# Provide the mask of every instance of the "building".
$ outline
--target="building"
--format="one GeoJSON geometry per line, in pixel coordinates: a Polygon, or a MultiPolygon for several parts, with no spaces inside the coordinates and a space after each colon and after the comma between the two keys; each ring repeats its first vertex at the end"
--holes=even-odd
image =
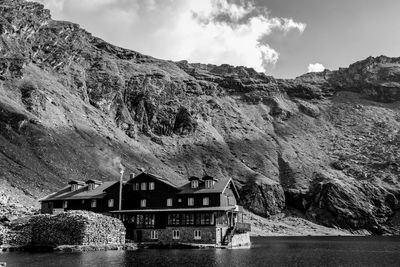
{"type": "Polygon", "coordinates": [[[67,187],[41,200],[42,204],[42,212],[50,213],[57,209],[84,209],[111,215],[122,220],[127,230],[127,238],[137,242],[167,244],[199,244],[216,246],[229,244],[234,234],[250,231],[250,225],[243,223],[243,215],[238,192],[232,179],[216,179],[210,176],[198,177],[190,177],[186,183],[180,186],[175,185],[168,180],[153,174],[143,172],[137,176],[131,175],[129,181],[123,184],[122,203],[121,210],[118,206],[119,191],[119,182],[102,182],[90,180],[85,183],[78,181],[71,181],[67,187]],[[96,204],[96,208],[90,205],[94,200],[96,204]]]}
{"type": "Polygon", "coordinates": [[[68,185],[57,192],[51,194],[41,199],[40,198],[41,206],[41,212],[53,214],[63,211],[72,210],[87,210],[99,213],[108,214],[112,211],[118,208],[119,186],[119,182],[103,182],[96,180],[89,180],[85,182],[76,180],[71,180],[68,185]]]}

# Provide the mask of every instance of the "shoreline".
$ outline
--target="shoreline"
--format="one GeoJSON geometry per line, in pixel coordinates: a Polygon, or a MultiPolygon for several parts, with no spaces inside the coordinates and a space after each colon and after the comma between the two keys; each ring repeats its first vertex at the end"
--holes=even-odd
{"type": "MultiPolygon", "coordinates": [[[[0,245],[0,255],[3,253],[22,252],[35,253],[78,253],[100,251],[110,251],[114,250],[129,251],[135,251],[141,249],[224,249],[247,248],[251,248],[252,242],[249,246],[227,247],[210,246],[199,244],[172,244],[142,243],[137,244],[135,243],[129,243],[125,244],[117,244],[95,245],[61,245],[56,247],[46,246],[20,246],[0,245]]],[[[270,235],[266,236],[254,235],[250,235],[250,239],[254,238],[277,239],[291,239],[314,238],[322,239],[339,238],[400,238],[400,235],[270,235]]]]}

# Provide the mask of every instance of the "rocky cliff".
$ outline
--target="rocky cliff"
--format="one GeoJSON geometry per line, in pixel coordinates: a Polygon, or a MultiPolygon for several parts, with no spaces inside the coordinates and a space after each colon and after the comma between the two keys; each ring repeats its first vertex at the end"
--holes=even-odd
{"type": "Polygon", "coordinates": [[[398,226],[400,189],[399,179],[399,142],[400,58],[371,57],[339,70],[307,74],[291,80],[279,80],[245,67],[219,66],[160,60],[112,45],[91,35],[75,23],[52,20],[49,12],[40,4],[22,1],[0,0],[0,206],[4,210],[11,206],[36,205],[37,198],[62,186],[67,180],[95,178],[102,180],[118,179],[118,164],[121,159],[130,172],[142,168],[180,183],[189,175],[201,175],[205,172],[216,177],[233,177],[240,190],[245,206],[254,213],[264,216],[280,213],[288,209],[296,209],[309,219],[328,226],[383,233],[395,232],[398,226]]]}

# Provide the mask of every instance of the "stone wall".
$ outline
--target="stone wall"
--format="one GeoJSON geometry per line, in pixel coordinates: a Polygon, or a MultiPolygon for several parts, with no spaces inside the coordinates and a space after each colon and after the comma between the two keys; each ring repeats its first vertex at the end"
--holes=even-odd
{"type": "Polygon", "coordinates": [[[0,245],[6,244],[5,243],[6,237],[9,231],[9,229],[8,228],[1,225],[0,226],[0,245]]]}
{"type": "Polygon", "coordinates": [[[31,242],[31,229],[28,218],[22,218],[12,222],[7,226],[0,226],[0,245],[10,246],[17,247],[21,247],[29,245],[31,242]]]}
{"type": "Polygon", "coordinates": [[[243,233],[241,234],[237,234],[233,235],[231,242],[231,245],[232,247],[247,246],[251,245],[250,237],[249,233],[243,233]]]}
{"type": "Polygon", "coordinates": [[[32,245],[37,246],[79,245],[93,245],[116,244],[121,244],[125,243],[125,228],[120,220],[107,216],[91,212],[81,211],[72,211],[55,215],[39,215],[32,217],[30,221],[32,229],[32,245]]]}
{"type": "Polygon", "coordinates": [[[192,227],[168,227],[165,229],[147,229],[139,230],[142,231],[142,242],[155,242],[165,244],[190,243],[190,244],[194,243],[199,244],[216,244],[216,230],[215,226],[194,226],[192,227]],[[194,230],[200,230],[201,234],[201,240],[194,239],[194,230]],[[180,239],[173,239],[173,230],[180,230],[180,239]],[[151,231],[158,231],[158,240],[151,239],[151,231]]]}

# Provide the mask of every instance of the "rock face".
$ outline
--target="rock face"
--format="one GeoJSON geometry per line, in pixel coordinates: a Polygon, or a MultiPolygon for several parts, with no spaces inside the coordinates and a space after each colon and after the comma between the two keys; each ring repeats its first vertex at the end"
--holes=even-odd
{"type": "Polygon", "coordinates": [[[310,219],[326,225],[368,230],[377,233],[397,231],[389,225],[394,215],[398,213],[400,192],[398,159],[400,115],[397,103],[399,99],[400,59],[384,57],[369,58],[338,70],[307,74],[291,80],[280,80],[244,67],[222,66],[165,61],[111,45],[80,28],[77,24],[52,20],[49,12],[40,4],[22,1],[0,0],[0,193],[8,199],[2,206],[13,205],[17,202],[26,206],[33,205],[35,199],[63,186],[67,180],[93,178],[103,180],[118,179],[118,163],[120,158],[129,171],[143,168],[179,183],[188,176],[207,173],[216,177],[232,177],[238,186],[246,207],[255,213],[265,216],[278,213],[288,208],[298,209],[310,219]]]}

